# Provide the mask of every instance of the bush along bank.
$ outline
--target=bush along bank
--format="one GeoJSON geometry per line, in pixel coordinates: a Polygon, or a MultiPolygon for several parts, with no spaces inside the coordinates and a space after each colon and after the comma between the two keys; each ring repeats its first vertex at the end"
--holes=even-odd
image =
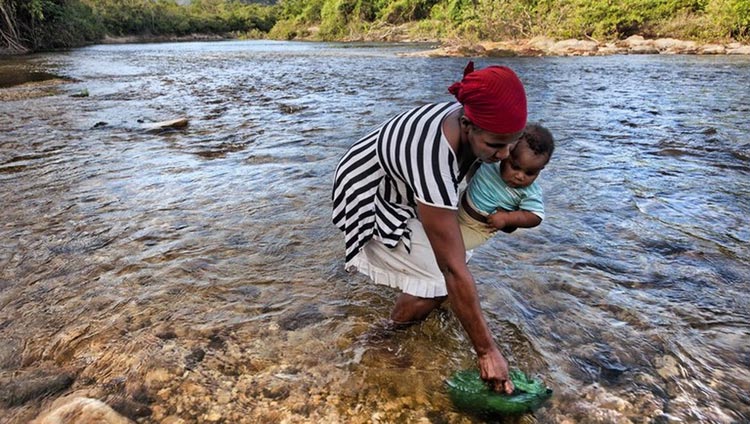
{"type": "Polygon", "coordinates": [[[246,3],[234,0],[193,0],[184,4],[175,0],[129,0],[125,3],[121,0],[0,0],[0,54],[19,54],[45,50],[75,47],[115,39],[153,40],[226,38],[228,33],[232,37],[265,37],[276,22],[274,6],[246,3]]]}

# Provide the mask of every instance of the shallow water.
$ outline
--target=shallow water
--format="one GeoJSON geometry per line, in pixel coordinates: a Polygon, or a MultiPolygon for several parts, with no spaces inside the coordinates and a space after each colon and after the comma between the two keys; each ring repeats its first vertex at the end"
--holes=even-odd
{"type": "MultiPolygon", "coordinates": [[[[0,422],[26,422],[58,396],[75,393],[106,400],[127,399],[132,408],[118,408],[143,423],[180,419],[190,422],[477,422],[483,419],[452,409],[442,383],[455,370],[474,366],[471,345],[447,308],[409,330],[392,333],[381,327],[396,294],[343,271],[343,237],[329,222],[331,173],[346,148],[369,129],[401,110],[429,101],[450,100],[445,88],[460,76],[467,59],[432,59],[400,56],[426,46],[237,41],[225,42],[100,46],[2,61],[0,67],[52,73],[74,80],[52,95],[0,102],[0,196],[2,203],[0,266],[0,380],[9,381],[68,373],[75,380],[40,397],[11,401],[0,395],[0,422]],[[144,130],[145,124],[179,117],[191,119],[187,129],[155,133],[144,130]],[[70,97],[86,89],[89,97],[70,97]]],[[[476,251],[471,263],[489,322],[512,365],[542,376],[556,393],[544,407],[521,422],[750,422],[750,300],[750,227],[746,224],[750,205],[750,58],[723,56],[613,56],[609,57],[477,59],[477,67],[496,62],[512,66],[526,83],[531,119],[546,124],[558,138],[556,155],[542,175],[548,217],[539,228],[500,236],[476,251]]]]}

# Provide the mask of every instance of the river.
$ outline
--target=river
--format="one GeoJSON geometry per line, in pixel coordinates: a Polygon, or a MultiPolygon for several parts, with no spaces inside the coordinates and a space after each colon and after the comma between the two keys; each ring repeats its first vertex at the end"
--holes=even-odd
{"type": "MultiPolygon", "coordinates": [[[[394,333],[382,329],[396,293],[343,271],[343,235],[330,224],[331,174],[340,156],[360,136],[392,115],[425,102],[452,100],[446,88],[461,76],[466,58],[422,58],[402,55],[425,48],[419,45],[228,41],[196,43],[106,45],[0,60],[4,73],[56,74],[69,79],[41,96],[6,96],[0,105],[0,340],[0,377],[4,382],[54,380],[42,396],[0,397],[0,422],[26,423],[58,397],[71,393],[102,399],[143,423],[211,422],[474,423],[483,419],[452,408],[443,381],[456,370],[475,366],[471,345],[449,308],[437,312],[422,324],[394,333]],[[148,123],[188,117],[188,128],[156,133],[144,129],[148,123]]],[[[555,394],[536,414],[500,422],[580,423],[750,422],[750,118],[750,57],[633,55],[600,57],[476,58],[476,65],[503,64],[513,67],[526,85],[531,119],[551,128],[558,146],[541,179],[548,216],[539,228],[499,235],[476,251],[470,263],[489,324],[511,365],[543,378],[555,394]]],[[[6,94],[27,86],[0,87],[6,94]]]]}

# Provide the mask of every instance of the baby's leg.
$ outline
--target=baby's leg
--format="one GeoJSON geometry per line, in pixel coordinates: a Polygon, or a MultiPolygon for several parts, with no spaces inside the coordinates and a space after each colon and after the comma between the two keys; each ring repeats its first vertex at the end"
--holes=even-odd
{"type": "Polygon", "coordinates": [[[485,243],[493,235],[490,228],[484,223],[480,222],[469,216],[465,209],[463,207],[459,208],[458,219],[464,245],[466,251],[471,250],[485,243]]]}

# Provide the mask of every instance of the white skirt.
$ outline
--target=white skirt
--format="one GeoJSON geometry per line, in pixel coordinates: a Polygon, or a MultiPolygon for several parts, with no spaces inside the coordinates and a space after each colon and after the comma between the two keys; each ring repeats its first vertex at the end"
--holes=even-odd
{"type": "MultiPolygon", "coordinates": [[[[375,239],[371,239],[351,261],[346,270],[350,272],[357,271],[368,276],[373,282],[399,289],[403,292],[417,297],[428,298],[442,297],[448,294],[444,277],[438,266],[431,246],[420,221],[416,219],[411,219],[407,222],[407,226],[411,231],[411,252],[407,251],[403,242],[398,243],[397,247],[392,249],[375,239]]],[[[467,252],[466,257],[467,263],[471,256],[471,252],[467,252]]]]}

